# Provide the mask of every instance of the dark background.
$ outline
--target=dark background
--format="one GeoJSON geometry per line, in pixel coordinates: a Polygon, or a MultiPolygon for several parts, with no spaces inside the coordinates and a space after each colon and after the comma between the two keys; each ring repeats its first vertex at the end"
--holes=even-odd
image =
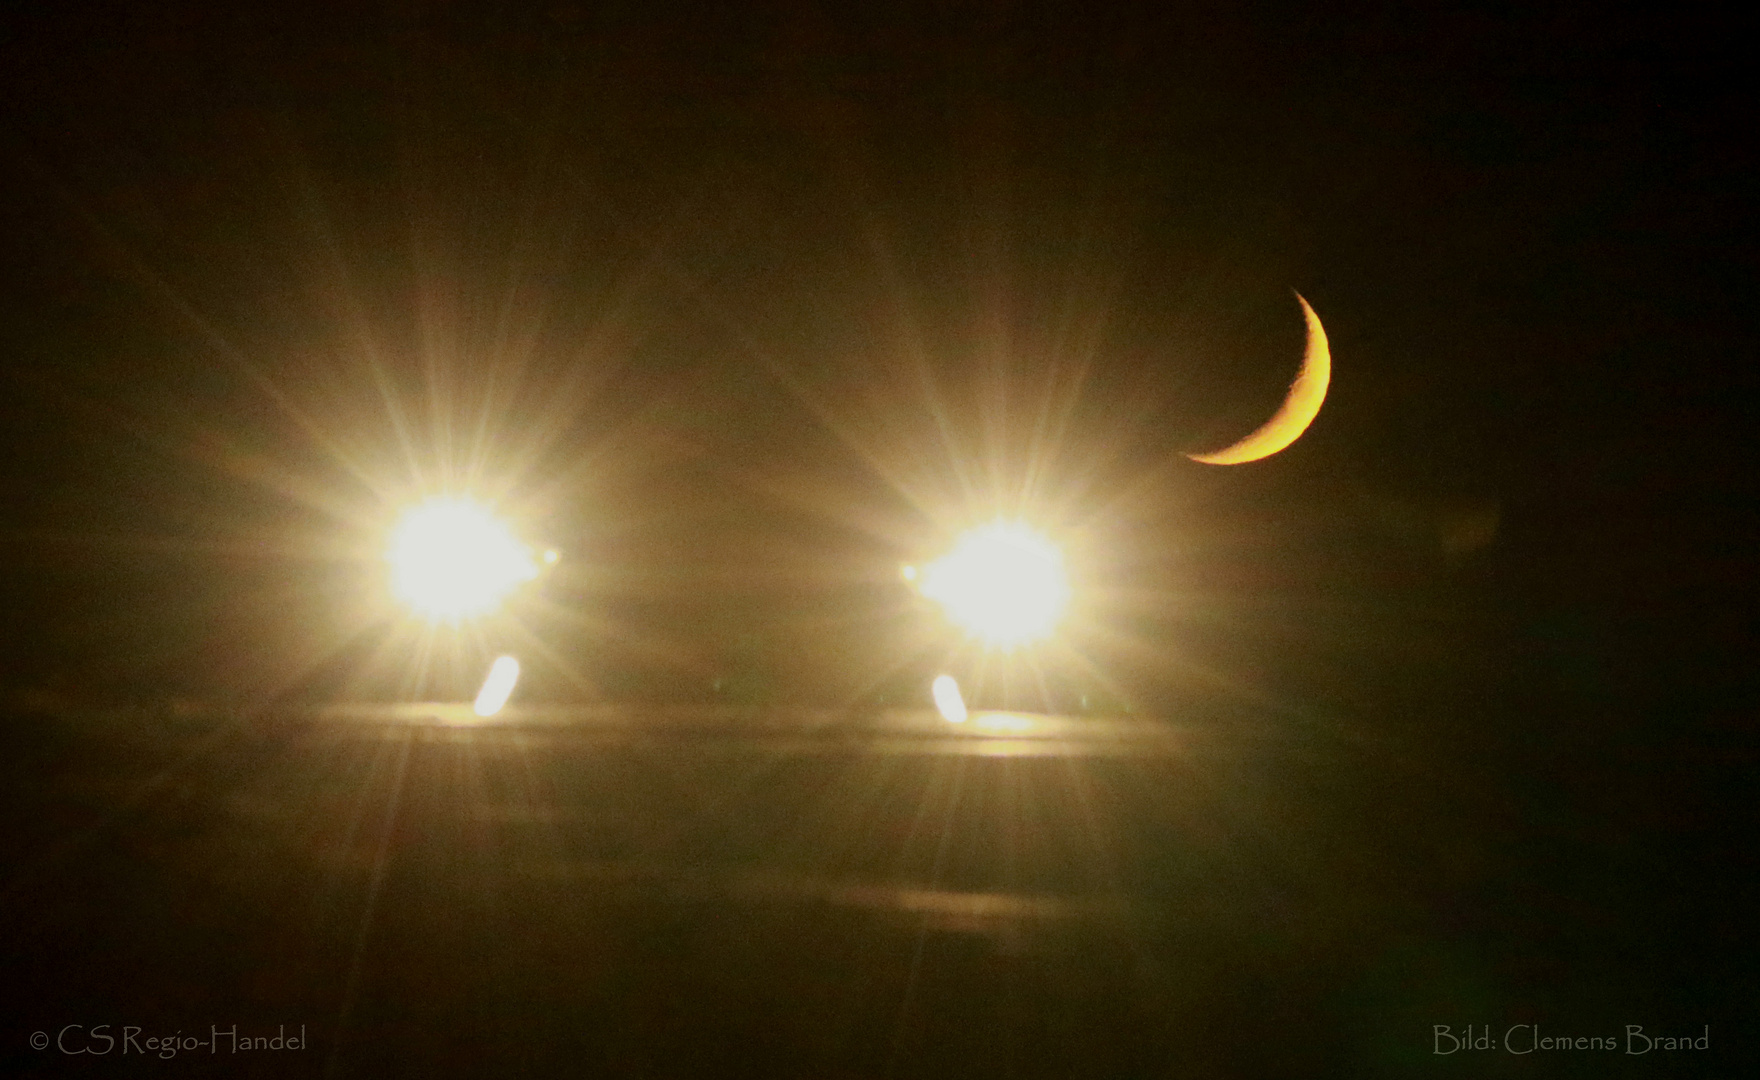
{"type": "Polygon", "coordinates": [[[1147,5],[727,5],[561,4],[505,9],[469,5],[53,6],[5,15],[0,60],[0,681],[26,734],[49,714],[112,702],[321,700],[411,693],[403,643],[378,601],[377,557],[387,516],[424,484],[482,487],[565,562],[517,615],[547,652],[527,654],[531,700],[844,705],[896,683],[907,696],[924,653],[940,648],[896,578],[978,508],[1020,506],[1079,543],[1096,607],[1074,638],[1120,706],[1169,717],[1200,700],[1249,702],[1272,728],[1312,739],[1343,789],[1317,818],[1379,844],[1369,870],[1465,890],[1479,933],[1587,985],[1601,972],[1691,1025],[1753,1015],[1748,828],[1753,775],[1753,149],[1741,26],[1704,16],[1575,5],[1147,5]],[[1179,455],[1229,443],[1267,415],[1301,350],[1293,286],[1326,321],[1336,370],[1325,410],[1298,444],[1260,465],[1205,469],[1179,455]]]}

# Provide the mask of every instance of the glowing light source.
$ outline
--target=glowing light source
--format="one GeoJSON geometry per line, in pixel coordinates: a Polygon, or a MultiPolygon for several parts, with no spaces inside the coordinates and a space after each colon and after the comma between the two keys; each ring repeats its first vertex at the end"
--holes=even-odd
{"type": "Polygon", "coordinates": [[[538,569],[530,549],[516,540],[505,525],[478,504],[465,499],[438,498],[422,503],[404,516],[393,535],[389,556],[394,593],[420,613],[436,619],[452,619],[485,614],[493,610],[517,584],[537,577],[538,569]]]}
{"type": "Polygon", "coordinates": [[[1006,649],[1049,636],[1067,605],[1070,592],[1061,551],[1047,539],[1018,522],[999,521],[963,534],[951,553],[921,569],[919,588],[924,595],[940,603],[952,620],[989,645],[1006,649]]]}
{"type": "Polygon", "coordinates": [[[967,710],[956,680],[952,676],[943,674],[934,679],[931,688],[933,699],[941,715],[950,722],[961,723],[967,719],[967,710]]]}
{"type": "Polygon", "coordinates": [[[485,718],[494,716],[505,706],[517,682],[520,672],[520,664],[514,656],[504,655],[494,661],[473,706],[476,715],[485,718]]]}

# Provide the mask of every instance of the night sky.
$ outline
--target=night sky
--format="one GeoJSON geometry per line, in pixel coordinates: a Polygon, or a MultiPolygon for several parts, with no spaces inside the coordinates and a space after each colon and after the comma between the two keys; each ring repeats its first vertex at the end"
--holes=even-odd
{"type": "Polygon", "coordinates": [[[1080,542],[1097,607],[1075,643],[1119,706],[1159,716],[1223,699],[1340,763],[1322,822],[1370,821],[1383,850],[1422,853],[1436,889],[1465,861],[1483,932],[1592,983],[1603,973],[1676,1019],[1753,1030],[1750,803],[1755,772],[1754,141],[1742,29],[1672,10],[1616,14],[1605,5],[705,5],[540,3],[533,5],[45,5],[0,21],[0,683],[15,713],[101,703],[382,698],[410,691],[373,589],[386,517],[420,490],[481,489],[566,558],[520,621],[550,651],[529,663],[532,700],[841,705],[908,690],[936,649],[897,574],[974,515],[1018,511],[1080,542]],[[1301,441],[1267,462],[1219,469],[1186,461],[1260,424],[1296,370],[1303,332],[1292,288],[1325,320],[1335,367],[1326,407],[1301,441]],[[1530,903],[1587,936],[1573,945],[1522,921],[1530,903]]]}

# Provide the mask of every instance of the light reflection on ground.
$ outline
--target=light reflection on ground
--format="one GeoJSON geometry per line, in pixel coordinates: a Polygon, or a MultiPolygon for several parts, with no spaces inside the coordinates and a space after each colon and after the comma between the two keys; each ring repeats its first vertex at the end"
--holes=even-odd
{"type": "MultiPolygon", "coordinates": [[[[710,749],[750,749],[773,753],[846,753],[1008,756],[1181,756],[1191,748],[1189,727],[1139,718],[1096,718],[1009,711],[975,712],[968,723],[953,726],[931,710],[891,710],[862,715],[820,710],[748,710],[606,706],[509,706],[490,718],[479,717],[468,703],[331,704],[309,712],[316,719],[337,723],[469,729],[518,729],[530,744],[592,742],[617,743],[679,741],[710,749]]],[[[458,737],[471,738],[470,730],[459,730],[458,737]]]]}

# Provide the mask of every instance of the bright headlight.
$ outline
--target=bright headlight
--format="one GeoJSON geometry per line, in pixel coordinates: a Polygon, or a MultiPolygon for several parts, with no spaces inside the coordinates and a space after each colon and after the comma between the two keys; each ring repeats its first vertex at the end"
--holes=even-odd
{"type": "Polygon", "coordinates": [[[988,645],[1006,649],[1050,636],[1067,605],[1070,592],[1061,551],[1050,541],[1020,523],[1001,521],[964,533],[951,553],[909,576],[920,580],[921,593],[941,604],[951,619],[988,645]]]}
{"type": "Polygon", "coordinates": [[[398,597],[429,618],[454,619],[490,613],[519,583],[535,578],[539,571],[531,550],[514,538],[509,529],[478,504],[465,499],[435,498],[409,511],[395,529],[389,554],[393,589],[398,597]]]}

